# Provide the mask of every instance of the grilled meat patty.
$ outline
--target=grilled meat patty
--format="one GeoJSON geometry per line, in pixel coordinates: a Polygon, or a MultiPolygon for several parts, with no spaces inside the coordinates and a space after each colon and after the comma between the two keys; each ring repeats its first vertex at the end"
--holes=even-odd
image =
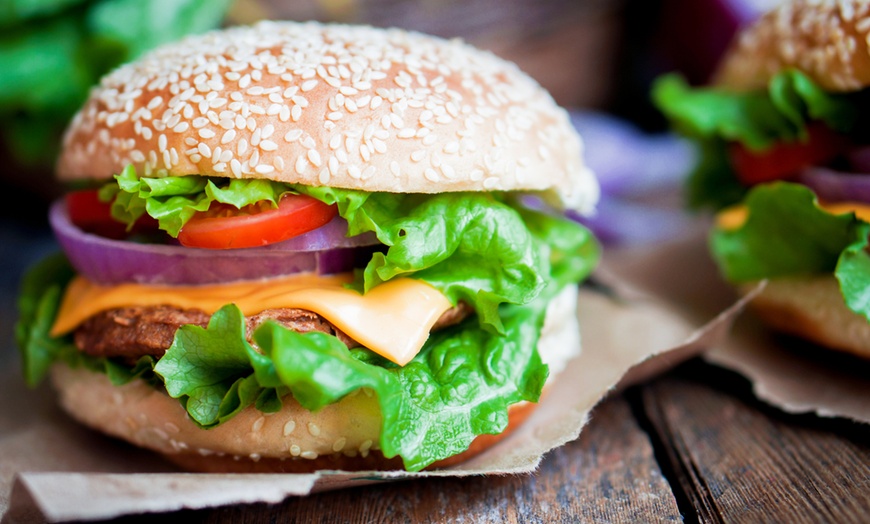
{"type": "MultiPolygon", "coordinates": [[[[91,356],[118,357],[134,362],[144,355],[161,356],[172,344],[176,330],[184,325],[190,324],[205,327],[211,315],[199,309],[185,309],[166,305],[156,306],[138,306],[118,308],[105,311],[93,316],[80,325],[74,333],[74,341],[79,350],[91,356]]],[[[308,310],[292,308],[277,308],[265,310],[255,315],[246,317],[246,332],[249,342],[255,329],[266,320],[273,320],[294,331],[302,333],[316,331],[334,335],[351,349],[361,345],[320,315],[308,310]]],[[[433,327],[433,331],[463,321],[472,311],[469,305],[461,303],[443,313],[433,327]]]]}

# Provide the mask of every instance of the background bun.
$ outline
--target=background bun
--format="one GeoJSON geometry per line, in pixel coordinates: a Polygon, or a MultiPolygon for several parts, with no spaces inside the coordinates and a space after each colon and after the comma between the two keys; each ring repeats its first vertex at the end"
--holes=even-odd
{"type": "Polygon", "coordinates": [[[775,329],[808,339],[827,347],[851,353],[864,358],[870,358],[870,321],[847,308],[840,292],[838,283],[832,275],[821,276],[780,278],[769,281],[763,292],[752,301],[751,306],[762,320],[775,329]]]}
{"type": "Polygon", "coordinates": [[[715,79],[715,83],[737,90],[765,89],[769,79],[784,68],[795,67],[807,74],[817,83],[828,91],[855,91],[870,85],[870,50],[868,42],[870,35],[870,3],[865,0],[796,0],[784,2],[741,33],[725,56],[715,79]]]}
{"type": "Polygon", "coordinates": [[[107,179],[132,163],[140,174],[155,176],[198,174],[242,178],[266,178],[286,182],[390,192],[421,192],[553,189],[564,205],[589,212],[599,196],[597,183],[582,162],[582,144],[568,117],[543,88],[513,64],[463,43],[395,29],[293,22],[263,22],[251,27],[237,27],[193,37],[160,48],[104,77],[68,130],[57,172],[62,180],[107,179]]]}

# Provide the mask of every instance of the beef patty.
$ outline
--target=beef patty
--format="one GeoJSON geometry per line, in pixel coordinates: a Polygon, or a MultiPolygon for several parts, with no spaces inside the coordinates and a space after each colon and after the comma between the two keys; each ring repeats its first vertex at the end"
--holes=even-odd
{"type": "MultiPolygon", "coordinates": [[[[182,326],[188,324],[206,327],[211,315],[199,309],[185,309],[167,305],[155,306],[135,306],[111,309],[94,315],[80,325],[74,333],[74,341],[79,350],[91,356],[110,357],[119,357],[132,362],[144,355],[162,356],[171,345],[176,331],[182,326]]],[[[255,315],[246,317],[246,336],[250,342],[253,331],[266,320],[273,320],[294,331],[302,333],[316,331],[334,335],[350,348],[359,347],[358,343],[320,315],[309,310],[292,308],[278,308],[265,310],[255,315]]],[[[463,302],[441,314],[432,331],[460,322],[472,312],[471,307],[463,302]]]]}

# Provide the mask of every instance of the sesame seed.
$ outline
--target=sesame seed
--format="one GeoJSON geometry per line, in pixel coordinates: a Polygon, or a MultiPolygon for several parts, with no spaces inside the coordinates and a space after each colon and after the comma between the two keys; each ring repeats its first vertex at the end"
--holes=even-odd
{"type": "Polygon", "coordinates": [[[321,432],[319,426],[312,422],[308,422],[308,429],[310,434],[315,437],[319,436],[321,432]]]}
{"type": "Polygon", "coordinates": [[[245,154],[248,148],[248,143],[246,139],[242,138],[237,143],[237,153],[240,157],[241,156],[245,154]]]}
{"type": "Polygon", "coordinates": [[[223,135],[221,139],[221,144],[226,144],[230,142],[234,139],[236,135],[236,131],[233,129],[228,129],[223,135]]]}
{"type": "Polygon", "coordinates": [[[232,172],[235,177],[240,178],[242,177],[242,173],[241,164],[237,159],[232,159],[230,163],[230,167],[232,172]]]}
{"type": "Polygon", "coordinates": [[[296,425],[296,424],[294,420],[290,420],[285,423],[285,424],[283,428],[283,434],[285,437],[291,435],[295,429],[296,425]]]}
{"type": "Polygon", "coordinates": [[[266,164],[260,164],[256,166],[255,170],[257,173],[264,174],[268,174],[274,171],[275,170],[274,166],[266,164]]]}
{"type": "Polygon", "coordinates": [[[202,128],[204,129],[200,129],[198,133],[201,138],[205,139],[209,139],[214,137],[215,136],[215,132],[210,129],[206,128],[202,128]]]}
{"type": "Polygon", "coordinates": [[[270,140],[265,140],[260,142],[259,147],[264,151],[274,151],[278,149],[278,147],[276,143],[270,140]]]}
{"type": "Polygon", "coordinates": [[[346,438],[342,437],[339,437],[334,443],[332,447],[333,451],[336,452],[340,452],[345,447],[346,443],[346,438]]]}
{"type": "Polygon", "coordinates": [[[293,129],[289,131],[284,135],[284,140],[288,142],[293,142],[297,140],[301,137],[303,133],[301,129],[293,129]]]}
{"type": "Polygon", "coordinates": [[[162,104],[163,103],[163,99],[162,97],[158,95],[151,99],[148,104],[147,108],[152,111],[162,104]]]}
{"type": "Polygon", "coordinates": [[[411,160],[415,162],[418,162],[422,160],[426,155],[426,151],[424,150],[417,150],[411,153],[411,160]]]}
{"type": "Polygon", "coordinates": [[[310,162],[316,167],[320,167],[322,163],[320,154],[317,150],[313,149],[309,149],[307,153],[307,157],[310,162]]]}
{"type": "Polygon", "coordinates": [[[299,446],[295,444],[294,444],[290,446],[290,452],[292,456],[296,457],[300,456],[301,452],[301,450],[299,446]]]}
{"type": "Polygon", "coordinates": [[[176,133],[182,133],[188,130],[190,125],[186,122],[182,122],[171,128],[176,133]]]}
{"type": "Polygon", "coordinates": [[[307,169],[308,163],[306,157],[302,155],[299,155],[295,163],[295,171],[300,174],[304,174],[307,169]]]}
{"type": "Polygon", "coordinates": [[[318,454],[316,452],[312,451],[304,451],[306,452],[302,452],[300,456],[303,458],[312,460],[318,458],[318,454]]]}

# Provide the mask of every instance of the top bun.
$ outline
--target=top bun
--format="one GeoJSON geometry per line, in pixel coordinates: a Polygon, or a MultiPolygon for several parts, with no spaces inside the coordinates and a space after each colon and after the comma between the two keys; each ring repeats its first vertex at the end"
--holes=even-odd
{"type": "Polygon", "coordinates": [[[461,42],[395,29],[293,22],[262,22],[250,27],[236,27],[191,37],[157,49],[105,77],[68,128],[57,172],[62,180],[107,179],[132,163],[141,175],[164,176],[196,174],[236,178],[265,178],[284,182],[388,192],[420,192],[553,189],[565,206],[589,212],[598,198],[598,185],[582,161],[582,144],[567,115],[541,86],[511,63],[461,42]]]}
{"type": "Polygon", "coordinates": [[[763,16],[740,34],[726,54],[715,77],[715,83],[736,90],[751,90],[765,88],[769,80],[782,69],[791,67],[799,69],[828,91],[841,92],[860,90],[870,85],[870,3],[865,0],[794,0],[785,2],[763,16]]]}

